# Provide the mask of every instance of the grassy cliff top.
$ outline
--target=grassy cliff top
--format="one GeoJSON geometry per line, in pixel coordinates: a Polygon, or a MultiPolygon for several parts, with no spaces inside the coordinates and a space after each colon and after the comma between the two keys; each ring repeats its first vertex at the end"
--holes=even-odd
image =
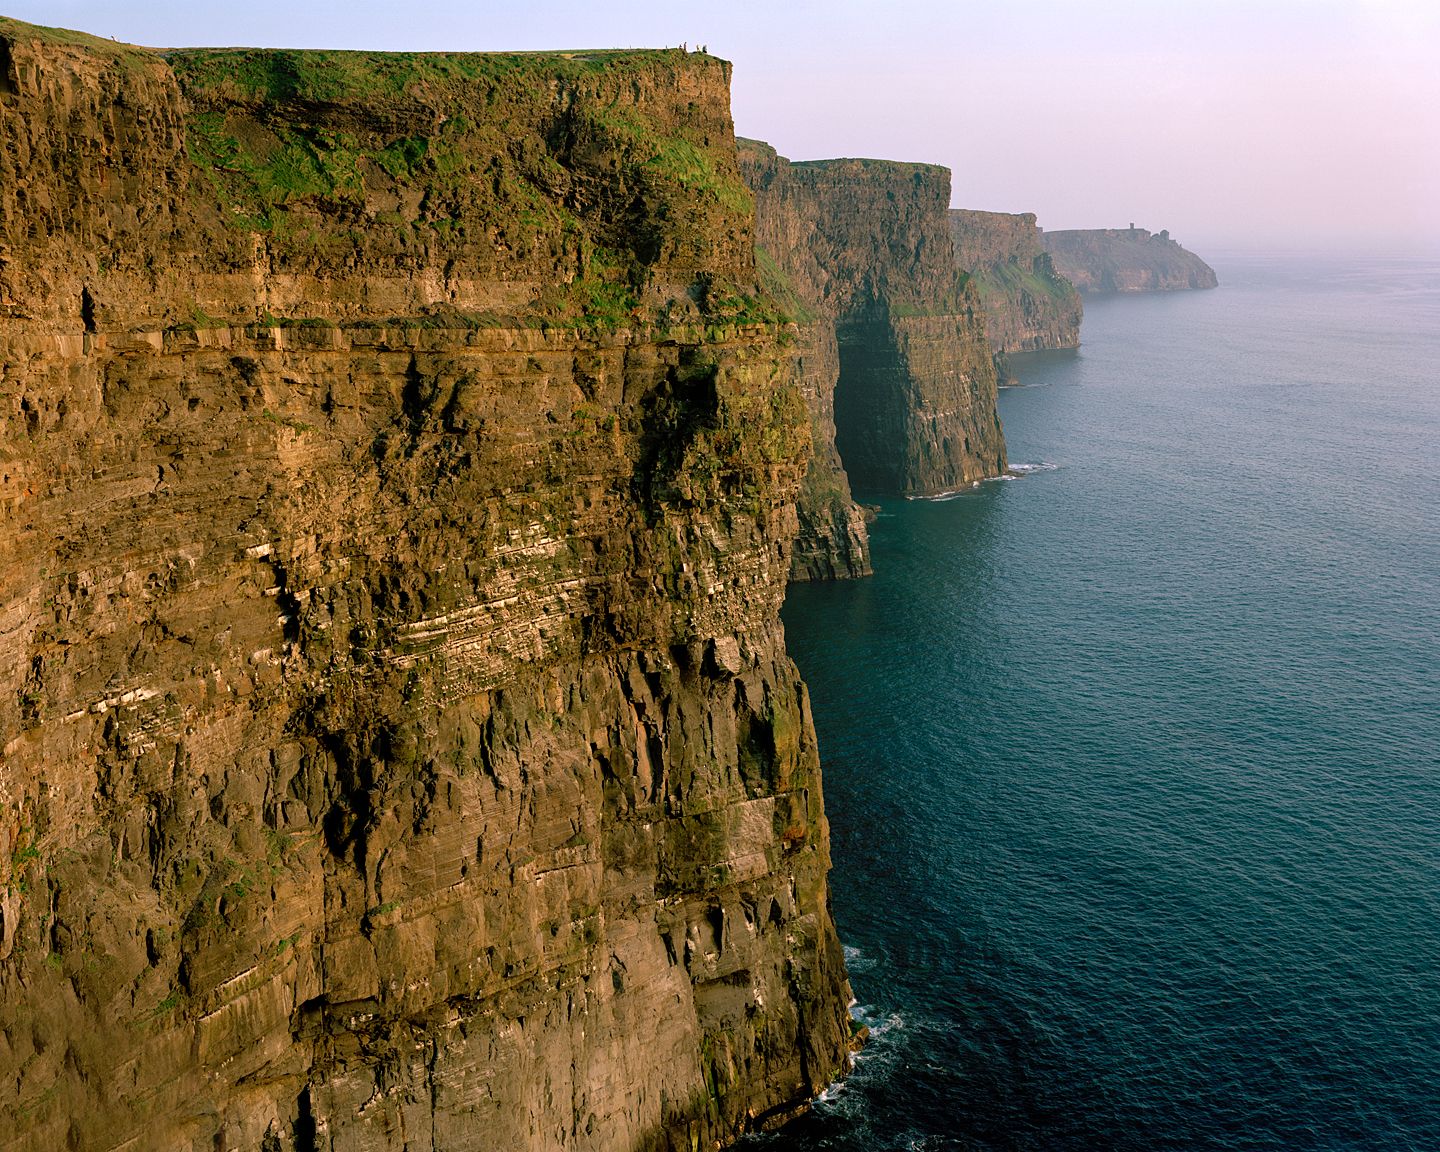
{"type": "Polygon", "coordinates": [[[257,48],[182,48],[161,53],[192,92],[209,97],[317,104],[436,97],[477,82],[533,81],[546,77],[576,81],[637,69],[704,61],[728,70],[728,62],[675,49],[622,49],[539,52],[402,52],[257,48]]]}
{"type": "Polygon", "coordinates": [[[74,49],[99,56],[122,66],[132,66],[138,62],[155,60],[158,50],[121,42],[79,31],[31,24],[0,15],[0,37],[7,40],[37,42],[51,48],[74,49]]]}
{"type": "Polygon", "coordinates": [[[882,159],[842,157],[838,158],[791,162],[794,167],[821,169],[844,166],[856,166],[867,170],[874,169],[881,172],[890,171],[898,173],[928,173],[949,175],[950,171],[946,166],[917,162],[894,161],[882,159]]]}
{"type": "Polygon", "coordinates": [[[741,150],[754,152],[767,159],[777,162],[784,162],[792,167],[822,170],[833,167],[856,166],[862,169],[903,174],[920,173],[949,174],[949,169],[944,166],[918,162],[897,161],[873,158],[841,157],[837,158],[797,161],[781,156],[773,146],[763,141],[737,136],[736,141],[741,150]]]}
{"type": "MultiPolygon", "coordinates": [[[[361,282],[378,277],[411,283],[431,274],[507,301],[505,308],[568,321],[584,317],[609,325],[639,321],[655,310],[727,315],[754,293],[753,200],[739,173],[729,108],[730,63],[704,53],[673,48],[495,52],[386,52],[257,48],[146,48],[0,17],[0,49],[31,85],[15,112],[25,117],[43,116],[49,89],[35,80],[83,74],[95,108],[130,109],[136,123],[108,164],[142,172],[150,188],[167,183],[166,212],[139,212],[160,231],[105,251],[104,267],[136,270],[174,245],[228,271],[244,266],[257,242],[274,270],[361,282]]],[[[69,227],[72,214],[45,227],[69,227]]]]}
{"type": "Polygon", "coordinates": [[[640,61],[698,57],[728,64],[703,52],[685,52],[677,48],[651,49],[606,49],[602,48],[532,51],[442,52],[402,52],[261,47],[202,47],[154,48],[131,44],[77,30],[39,25],[0,15],[0,37],[38,42],[53,47],[72,47],[109,56],[137,53],[165,58],[173,63],[179,59],[210,60],[225,57],[283,57],[293,59],[302,73],[317,76],[336,66],[364,84],[365,79],[352,71],[357,64],[377,64],[390,71],[412,65],[422,71],[437,64],[441,74],[455,70],[473,77],[485,73],[485,60],[502,62],[496,71],[542,62],[549,71],[564,70],[567,61],[575,72],[640,61]],[[447,68],[441,61],[461,62],[447,68]]]}

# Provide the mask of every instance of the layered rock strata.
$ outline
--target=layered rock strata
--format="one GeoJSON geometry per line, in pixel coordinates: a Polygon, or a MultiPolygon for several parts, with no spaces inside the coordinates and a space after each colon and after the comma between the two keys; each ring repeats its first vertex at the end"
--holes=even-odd
{"type": "Polygon", "coordinates": [[[1083,305],[1077,288],[1055,270],[1050,254],[1040,249],[1034,213],[1013,214],[956,209],[949,210],[949,223],[957,266],[971,274],[983,304],[987,339],[996,355],[1078,347],[1083,305]]]}
{"type": "Polygon", "coordinates": [[[848,985],[827,904],[828,839],[809,704],[777,623],[811,432],[791,368],[794,335],[754,291],[751,200],[736,171],[725,62],[679,52],[496,56],[147,51],[0,20],[0,513],[0,727],[0,1148],[177,1150],[686,1149],[710,1147],[799,1111],[846,1061],[848,985]]]}
{"type": "Polygon", "coordinates": [[[791,556],[790,581],[797,582],[861,577],[872,574],[866,510],[853,500],[848,477],[835,444],[834,394],[841,364],[834,322],[800,298],[788,280],[763,250],[757,250],[761,283],[795,323],[795,338],[792,347],[792,373],[807,404],[811,427],[812,453],[797,500],[798,529],[791,556]]]}
{"type": "Polygon", "coordinates": [[[835,394],[836,448],[856,486],[901,495],[925,495],[956,489],[1005,470],[1004,438],[995,405],[996,378],[979,299],[968,275],[955,267],[947,217],[950,189],[950,171],[937,166],[851,159],[792,163],[761,142],[741,140],[741,167],[756,202],[757,245],[788,280],[796,294],[835,327],[840,362],[835,394]]]}
{"type": "Polygon", "coordinates": [[[1167,230],[1155,234],[1132,226],[1127,229],[1109,229],[1042,231],[1038,235],[1039,243],[1051,256],[1057,271],[1071,281],[1081,293],[1092,294],[1213,288],[1219,285],[1213,268],[1170,238],[1167,230]]]}

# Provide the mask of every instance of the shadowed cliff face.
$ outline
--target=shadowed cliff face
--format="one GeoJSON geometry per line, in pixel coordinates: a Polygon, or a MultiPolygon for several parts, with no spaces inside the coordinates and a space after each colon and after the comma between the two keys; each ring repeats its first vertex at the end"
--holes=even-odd
{"type": "Polygon", "coordinates": [[[810,412],[813,450],[797,500],[799,528],[793,546],[790,580],[800,581],[863,577],[872,574],[866,512],[853,501],[847,473],[835,444],[836,434],[834,399],[839,372],[839,352],[833,322],[817,317],[799,325],[795,350],[796,378],[810,412]]]}
{"type": "Polygon", "coordinates": [[[792,374],[806,402],[811,424],[812,453],[797,500],[798,530],[792,547],[790,580],[797,582],[859,577],[871,574],[866,512],[853,501],[849,481],[835,445],[834,393],[841,363],[834,323],[798,296],[789,280],[762,248],[757,252],[761,285],[793,321],[792,374]]]}
{"type": "Polygon", "coordinates": [[[0,694],[0,1149],[691,1149],[793,1116],[846,1061],[848,987],[826,903],[828,840],[810,710],[777,621],[810,437],[785,332],[754,288],[750,202],[735,166],[726,63],[676,52],[501,57],[149,52],[0,20],[0,393],[3,397],[0,694]]]}
{"type": "Polygon", "coordinates": [[[774,260],[799,296],[835,325],[840,361],[835,397],[836,443],[846,470],[858,486],[914,496],[954,489],[1005,470],[1004,438],[995,409],[995,374],[974,287],[954,265],[948,223],[949,171],[940,167],[861,160],[835,160],[792,164],[762,143],[741,140],[741,166],[756,199],[757,245],[774,260]]]}
{"type": "Polygon", "coordinates": [[[971,274],[983,302],[987,339],[996,354],[1077,347],[1083,312],[1082,302],[1076,288],[1055,271],[1050,255],[1039,247],[1034,213],[1012,214],[950,209],[949,222],[957,266],[971,274]]]}
{"type": "Polygon", "coordinates": [[[1133,228],[1127,229],[1066,230],[1040,233],[1039,243],[1052,256],[1056,270],[1066,277],[1083,293],[1104,293],[1212,288],[1218,285],[1214,271],[1197,256],[1170,239],[1167,230],[1157,234],[1133,228]]]}

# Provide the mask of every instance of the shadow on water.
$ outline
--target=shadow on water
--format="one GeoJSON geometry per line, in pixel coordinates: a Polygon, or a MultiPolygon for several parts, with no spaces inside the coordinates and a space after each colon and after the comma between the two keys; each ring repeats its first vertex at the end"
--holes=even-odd
{"type": "Polygon", "coordinates": [[[948,501],[893,501],[861,495],[883,509],[873,532],[874,560],[887,579],[792,586],[786,608],[789,649],[804,670],[828,665],[836,674],[811,676],[812,692],[823,692],[827,712],[852,716],[858,723],[829,733],[824,768],[837,867],[835,888],[863,895],[864,914],[852,918],[837,907],[860,1015],[876,1035],[848,1081],[809,1116],[763,1142],[789,1147],[901,1147],[1009,1148],[1034,1125],[1041,1106],[1029,1084],[1043,1040],[1007,987],[1027,982],[996,979],[1008,965],[979,909],[957,908],[951,894],[985,883],[989,813],[996,801],[995,785],[969,756],[955,757],[980,722],[975,682],[998,674],[993,647],[998,505],[1005,499],[1004,484],[995,482],[948,501]],[[873,1131],[871,1125],[913,1112],[929,1119],[912,1131],[873,1131]],[[942,1128],[967,1134],[941,1139],[932,1126],[949,1115],[942,1128]],[[878,984],[887,990],[883,1007],[868,999],[878,984]],[[887,749],[885,764],[873,760],[876,748],[887,749]]]}
{"type": "Polygon", "coordinates": [[[1006,358],[1010,371],[1010,380],[1001,387],[1025,387],[1049,383],[1051,376],[1062,375],[1070,368],[1081,354],[1081,348],[1072,348],[1010,353],[1006,358]]]}

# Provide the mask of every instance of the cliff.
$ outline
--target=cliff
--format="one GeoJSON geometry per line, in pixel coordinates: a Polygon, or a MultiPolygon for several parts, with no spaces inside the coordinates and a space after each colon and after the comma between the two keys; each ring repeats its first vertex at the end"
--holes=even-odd
{"type": "Polygon", "coordinates": [[[1039,248],[1035,214],[1013,214],[953,209],[949,210],[949,224],[957,266],[971,274],[984,308],[986,335],[992,350],[998,354],[1077,347],[1083,307],[1077,288],[1055,270],[1050,254],[1039,248]]]}
{"type": "Polygon", "coordinates": [[[777,623],[811,433],[792,373],[793,336],[755,289],[751,203],[736,166],[726,62],[676,51],[481,56],[222,51],[169,56],[0,19],[0,671],[0,1149],[168,1150],[695,1149],[801,1111],[846,1059],[848,985],[827,904],[828,839],[810,707],[777,623]]]}
{"type": "Polygon", "coordinates": [[[1056,270],[1071,281],[1082,293],[1107,293],[1212,288],[1219,284],[1213,269],[1170,238],[1167,230],[1156,234],[1132,226],[1128,229],[1065,230],[1039,233],[1039,244],[1051,255],[1056,270]]]}
{"type": "Polygon", "coordinates": [[[793,377],[806,401],[811,427],[812,452],[797,499],[798,528],[791,554],[790,582],[863,577],[872,574],[866,512],[853,500],[849,480],[835,444],[834,394],[841,364],[834,322],[798,296],[793,285],[763,249],[756,249],[760,283],[795,326],[795,341],[791,348],[793,377]]]}
{"type": "Polygon", "coordinates": [[[757,249],[784,275],[796,295],[835,328],[839,363],[834,395],[835,443],[849,477],[862,487],[903,495],[924,495],[955,489],[1005,470],[1005,447],[995,405],[996,375],[984,333],[979,298],[969,276],[955,268],[947,218],[950,172],[937,166],[850,159],[792,163],[761,142],[741,140],[740,160],[745,179],[755,196],[757,249]]]}

